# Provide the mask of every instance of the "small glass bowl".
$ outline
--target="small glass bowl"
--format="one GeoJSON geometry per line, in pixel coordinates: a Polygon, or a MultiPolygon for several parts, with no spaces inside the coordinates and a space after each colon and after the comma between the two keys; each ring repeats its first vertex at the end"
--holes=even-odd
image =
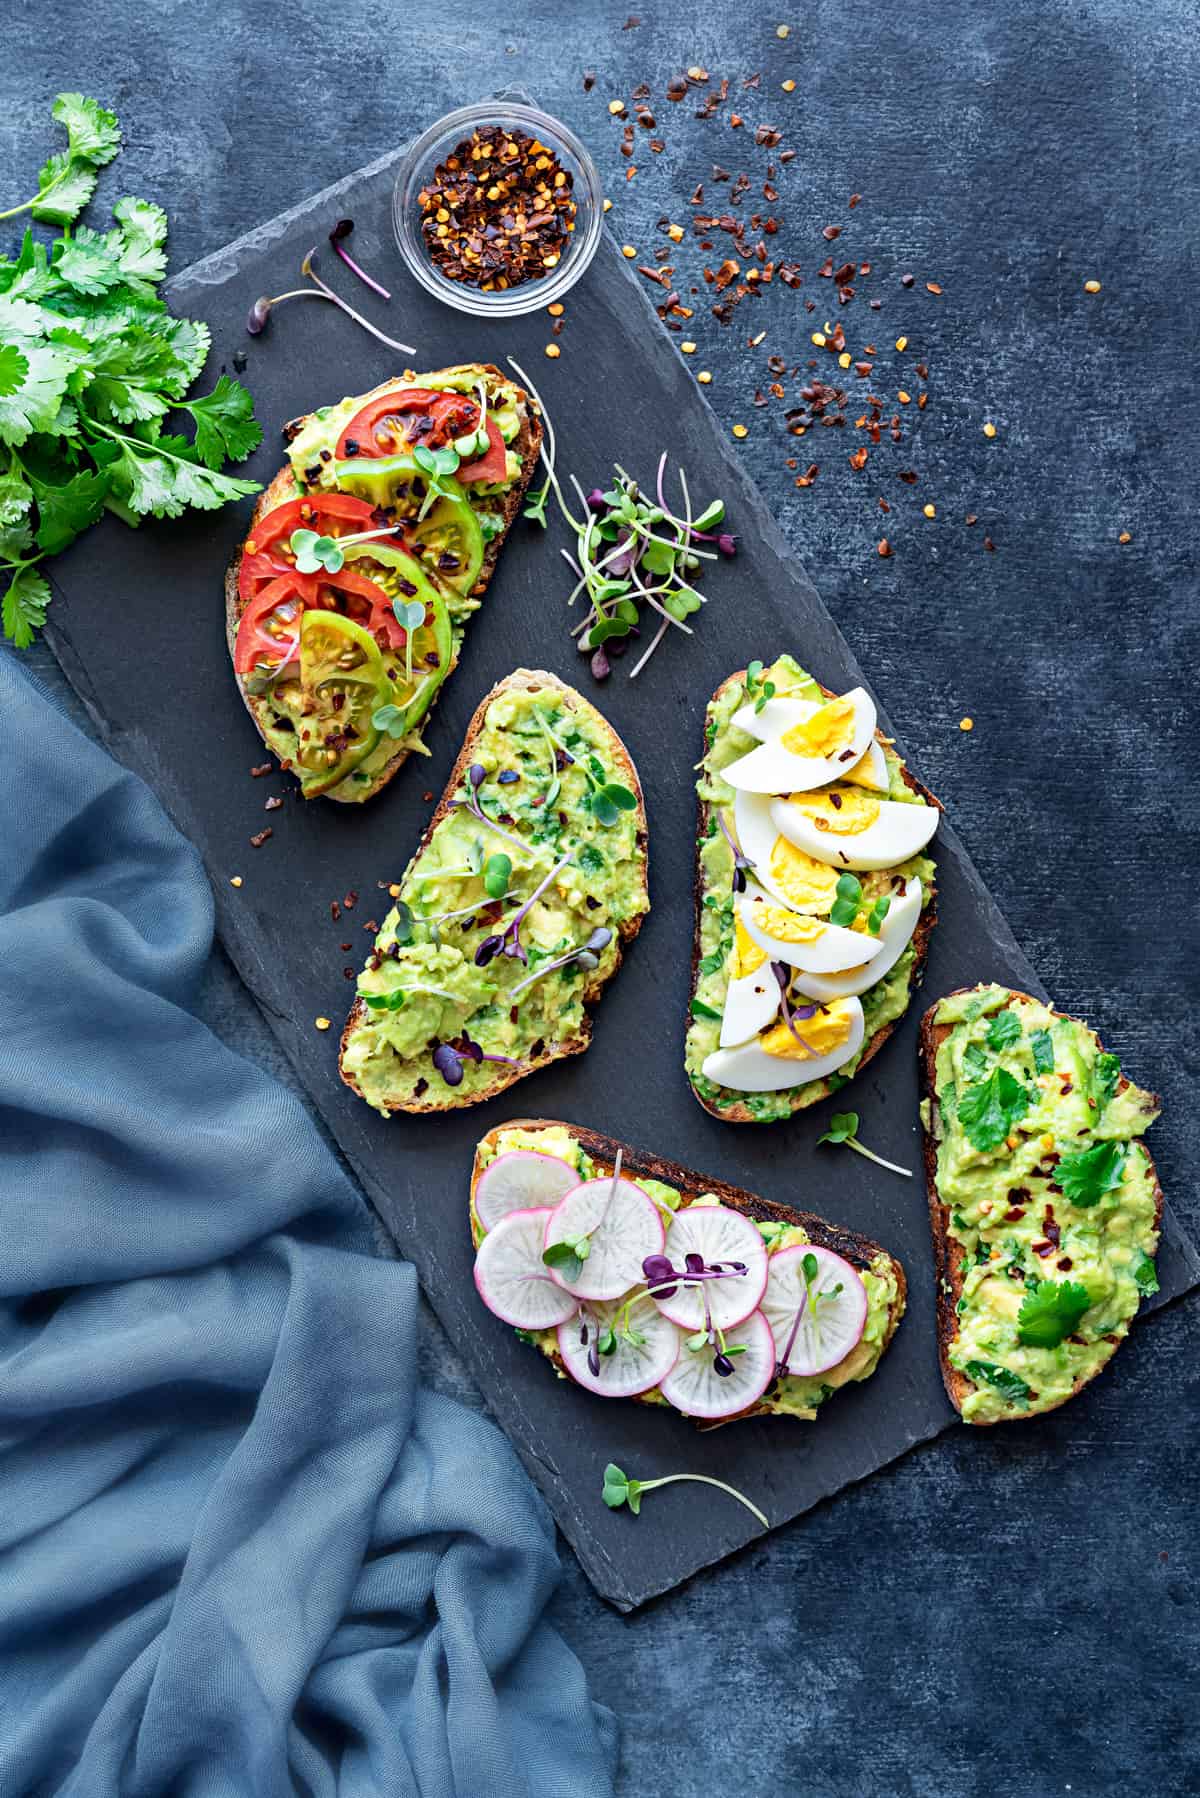
{"type": "Polygon", "coordinates": [[[603,218],[602,193],[598,171],[586,147],[566,125],[526,103],[501,94],[491,100],[457,108],[428,128],[408,146],[399,168],[393,194],[393,224],[397,243],[407,268],[427,290],[453,308],[480,317],[513,317],[539,309],[563,297],[587,269],[599,244],[603,218]],[[419,192],[432,179],[435,169],[475,128],[486,125],[522,130],[550,145],[563,169],[573,176],[573,196],[576,206],[575,225],[558,265],[544,276],[503,290],[487,291],[447,278],[431,262],[420,228],[419,192]]]}

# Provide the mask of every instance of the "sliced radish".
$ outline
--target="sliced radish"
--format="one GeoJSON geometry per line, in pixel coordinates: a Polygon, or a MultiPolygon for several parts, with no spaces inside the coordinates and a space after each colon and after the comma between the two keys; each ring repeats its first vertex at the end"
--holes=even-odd
{"type": "Polygon", "coordinates": [[[772,1254],[762,1308],[773,1334],[778,1362],[792,1374],[813,1375],[827,1370],[843,1360],[859,1342],[865,1329],[869,1299],[861,1276],[849,1262],[829,1250],[810,1244],[801,1244],[772,1254]],[[815,1278],[806,1284],[803,1271],[804,1256],[812,1256],[818,1265],[815,1278]]]}
{"type": "Polygon", "coordinates": [[[756,1403],[774,1377],[776,1356],[771,1328],[761,1311],[755,1311],[737,1326],[724,1332],[724,1356],[716,1346],[707,1343],[696,1351],[688,1347],[686,1335],[681,1332],[680,1351],[674,1367],[661,1384],[664,1398],[684,1415],[702,1418],[729,1417],[756,1403]],[[717,1370],[724,1365],[729,1370],[723,1374],[717,1370]],[[729,1355],[730,1348],[744,1351],[729,1355]]]}
{"type": "Polygon", "coordinates": [[[605,1177],[576,1185],[560,1202],[547,1221],[544,1248],[560,1242],[588,1239],[588,1254],[577,1277],[567,1280],[559,1268],[553,1271],[562,1284],[579,1298],[603,1300],[618,1299],[642,1282],[642,1262],[647,1256],[662,1253],[666,1234],[658,1207],[644,1190],[626,1178],[605,1177]]]}
{"type": "Polygon", "coordinates": [[[576,1309],[576,1299],[552,1278],[542,1259],[546,1223],[551,1213],[547,1208],[512,1210],[486,1235],[476,1255],[473,1277],[484,1304],[498,1317],[517,1328],[533,1330],[550,1329],[564,1322],[576,1309]]]}
{"type": "Polygon", "coordinates": [[[599,1343],[621,1318],[621,1303],[586,1303],[576,1315],[558,1328],[559,1351],[571,1377],[589,1390],[606,1397],[629,1398],[653,1389],[667,1377],[679,1356],[681,1339],[677,1330],[645,1296],[629,1306],[628,1331],[615,1332],[616,1346],[610,1354],[599,1353],[599,1343]],[[630,1334],[645,1340],[630,1341],[630,1334]]]}
{"type": "Polygon", "coordinates": [[[673,1291],[655,1292],[655,1301],[666,1317],[691,1333],[705,1326],[707,1319],[725,1331],[754,1312],[763,1295],[767,1278],[767,1250],[757,1228],[749,1219],[726,1207],[694,1205],[676,1213],[667,1232],[664,1254],[676,1270],[687,1267],[687,1256],[700,1257],[709,1275],[696,1279],[692,1285],[676,1284],[673,1291]],[[742,1272],[724,1271],[714,1278],[711,1269],[725,1270],[740,1267],[742,1272]]]}
{"type": "Polygon", "coordinates": [[[520,1150],[503,1153],[487,1167],[476,1184],[475,1195],[476,1212],[485,1231],[490,1231],[503,1217],[516,1210],[535,1208],[553,1208],[578,1182],[578,1171],[557,1157],[536,1151],[520,1150]]]}

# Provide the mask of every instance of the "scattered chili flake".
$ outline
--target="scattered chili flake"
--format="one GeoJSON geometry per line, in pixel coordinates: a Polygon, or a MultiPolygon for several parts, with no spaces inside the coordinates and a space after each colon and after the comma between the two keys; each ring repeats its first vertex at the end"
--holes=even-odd
{"type": "Polygon", "coordinates": [[[1121,531],[1118,536],[1118,542],[1123,545],[1128,544],[1132,539],[1130,531],[1121,531]]]}
{"type": "Polygon", "coordinates": [[[507,289],[541,277],[558,265],[574,229],[576,213],[572,173],[562,168],[552,147],[525,132],[494,125],[479,126],[440,163],[418,197],[422,235],[433,264],[448,278],[487,292],[507,289]]]}
{"type": "Polygon", "coordinates": [[[910,485],[917,484],[918,476],[915,470],[902,470],[898,472],[898,478],[903,482],[910,485]]]}
{"type": "Polygon", "coordinates": [[[996,546],[993,541],[989,536],[985,536],[983,540],[983,544],[986,551],[990,552],[994,552],[996,546]]]}
{"type": "Polygon", "coordinates": [[[631,260],[636,258],[637,251],[634,246],[626,244],[622,246],[622,253],[625,258],[631,260]]]}
{"type": "Polygon", "coordinates": [[[917,403],[918,410],[923,411],[927,405],[928,397],[927,392],[923,391],[918,396],[917,403]]]}
{"type": "Polygon", "coordinates": [[[584,70],[582,80],[583,91],[586,93],[591,91],[595,84],[596,74],[594,70],[584,70]]]}
{"type": "Polygon", "coordinates": [[[854,193],[849,197],[848,204],[848,208],[852,210],[861,202],[862,194],[854,193]]]}
{"type": "Polygon", "coordinates": [[[740,439],[745,438],[748,433],[748,428],[745,424],[737,423],[731,427],[733,436],[740,439]]]}
{"type": "Polygon", "coordinates": [[[331,1026],[331,1020],[325,1016],[317,1016],[314,1021],[315,1027],[318,1031],[324,1032],[329,1030],[331,1026]]]}
{"type": "Polygon", "coordinates": [[[881,496],[878,501],[879,509],[886,514],[890,514],[890,504],[881,496]]]}
{"type": "Polygon", "coordinates": [[[936,296],[940,296],[943,292],[942,288],[939,284],[932,282],[927,282],[926,287],[927,291],[936,296]]]}
{"type": "Polygon", "coordinates": [[[269,826],[249,838],[250,845],[256,848],[263,846],[273,835],[273,831],[269,826]]]}
{"type": "Polygon", "coordinates": [[[602,203],[602,210],[606,213],[612,209],[613,205],[613,201],[609,198],[605,198],[602,203]]]}
{"type": "Polygon", "coordinates": [[[910,273],[905,273],[900,275],[900,284],[906,288],[911,288],[914,284],[915,277],[910,273]]]}
{"type": "Polygon", "coordinates": [[[896,340],[895,345],[897,352],[902,352],[906,350],[908,343],[907,336],[901,336],[896,340]]]}
{"type": "Polygon", "coordinates": [[[933,519],[936,515],[936,507],[931,502],[923,507],[923,513],[926,518],[933,519]]]}
{"type": "Polygon", "coordinates": [[[974,729],[974,722],[972,717],[968,716],[964,716],[960,721],[959,726],[960,731],[969,732],[974,729]]]}
{"type": "Polygon", "coordinates": [[[269,775],[272,771],[273,765],[270,761],[253,767],[250,770],[251,777],[256,779],[269,775]]]}
{"type": "Polygon", "coordinates": [[[983,429],[983,434],[989,438],[994,438],[997,432],[997,428],[993,422],[984,422],[983,429]]]}
{"type": "Polygon", "coordinates": [[[888,540],[884,538],[879,541],[877,548],[878,555],[882,558],[889,558],[892,554],[892,549],[888,540]]]}
{"type": "Polygon", "coordinates": [[[243,878],[239,875],[231,876],[229,884],[235,888],[240,888],[243,884],[243,878]]]}
{"type": "Polygon", "coordinates": [[[965,516],[965,524],[969,527],[973,527],[977,522],[977,515],[971,514],[965,516]]]}
{"type": "Polygon", "coordinates": [[[619,99],[615,99],[609,102],[608,109],[610,114],[615,117],[625,116],[626,110],[624,102],[619,99]]]}
{"type": "Polygon", "coordinates": [[[270,812],[281,808],[283,804],[283,799],[276,796],[272,796],[267,799],[265,803],[264,810],[270,812]]]}
{"type": "Polygon", "coordinates": [[[345,909],[352,909],[357,903],[359,896],[358,892],[353,889],[343,896],[342,904],[345,909]]]}
{"type": "Polygon", "coordinates": [[[822,229],[822,236],[828,241],[834,241],[840,236],[841,228],[835,225],[828,225],[822,229]]]}
{"type": "Polygon", "coordinates": [[[1090,294],[1094,294],[1098,293],[1102,290],[1101,283],[1097,280],[1091,279],[1084,282],[1084,291],[1090,294]]]}
{"type": "Polygon", "coordinates": [[[866,465],[869,453],[866,446],[862,446],[851,453],[848,458],[851,467],[857,471],[863,469],[866,465]]]}
{"type": "Polygon", "coordinates": [[[811,463],[804,474],[797,477],[794,484],[799,488],[808,488],[812,486],[819,472],[819,464],[811,463]]]}
{"type": "Polygon", "coordinates": [[[712,380],[712,376],[710,372],[706,370],[698,371],[697,379],[700,384],[710,384],[712,380]]]}
{"type": "Polygon", "coordinates": [[[789,78],[782,83],[782,91],[789,93],[795,92],[796,82],[789,78]]]}
{"type": "Polygon", "coordinates": [[[557,359],[561,354],[560,346],[553,342],[546,345],[544,353],[548,358],[557,359]]]}
{"type": "Polygon", "coordinates": [[[780,39],[786,39],[790,34],[790,27],[784,23],[776,27],[776,36],[780,39]]]}
{"type": "Polygon", "coordinates": [[[910,395],[906,390],[900,389],[897,396],[899,403],[907,405],[910,401],[910,395]]]}

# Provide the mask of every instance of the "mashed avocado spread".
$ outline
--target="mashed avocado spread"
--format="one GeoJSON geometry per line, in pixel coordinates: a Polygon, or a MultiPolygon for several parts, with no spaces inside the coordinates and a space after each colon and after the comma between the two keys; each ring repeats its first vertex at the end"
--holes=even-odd
{"type": "MultiPolygon", "coordinates": [[[[911,994],[916,953],[910,942],[886,975],[861,994],[865,1026],[863,1049],[834,1074],[781,1091],[745,1093],[715,1084],[702,1074],[703,1063],[717,1048],[735,941],[734,849],[716,821],[718,812],[732,825],[735,795],[721,771],[753,749],[755,740],[730,721],[747,699],[746,685],[739,681],[729,683],[707,707],[705,753],[696,790],[708,814],[699,848],[700,906],[699,958],[685,1049],[685,1065],[693,1087],[707,1102],[721,1109],[743,1104],[756,1122],[780,1120],[836,1091],[853,1076],[874,1034],[905,1014],[911,994]]],[[[922,909],[929,908],[935,897],[935,863],[922,853],[893,868],[860,875],[865,900],[871,901],[891,890],[894,876],[917,876],[922,883],[922,909]]],[[[823,697],[818,683],[789,655],[783,655],[763,672],[778,697],[819,701],[823,697]]],[[[903,803],[923,803],[904,781],[901,760],[890,745],[883,745],[889,780],[886,798],[903,803]]]]}
{"type": "Polygon", "coordinates": [[[621,930],[648,910],[645,853],[635,799],[613,761],[613,736],[597,710],[569,689],[550,683],[533,689],[505,687],[491,700],[472,750],[472,766],[451,808],[406,870],[357,986],[362,1006],[342,1048],[342,1071],[374,1108],[385,1114],[391,1104],[455,1105],[494,1088],[498,1074],[535,1061],[582,1034],[585,989],[593,996],[617,966],[621,930]]]}
{"type": "Polygon", "coordinates": [[[937,1050],[934,1100],[925,1102],[924,1119],[936,1140],[938,1194],[948,1213],[958,1323],[948,1360],[974,1384],[961,1405],[966,1422],[989,1423],[1051,1409],[1103,1366],[1123,1340],[1142,1296],[1156,1291],[1156,1180],[1141,1136],[1158,1114],[1158,1099],[1124,1080],[1117,1062],[1085,1024],[994,984],[946,997],[935,1010],[934,1022],[951,1028],[937,1050]]]}
{"type": "MultiPolygon", "coordinates": [[[[893,1314],[897,1319],[903,1310],[894,1263],[889,1256],[880,1253],[867,1268],[859,1268],[868,1296],[868,1314],[862,1338],[844,1360],[816,1376],[788,1375],[774,1379],[759,1404],[769,1412],[814,1422],[819,1406],[842,1386],[867,1379],[878,1367],[893,1314]]],[[[611,1172],[611,1167],[598,1165],[567,1127],[558,1125],[532,1129],[517,1127],[503,1128],[478,1146],[478,1168],[481,1173],[498,1156],[516,1150],[532,1150],[559,1158],[578,1171],[581,1182],[611,1172]]],[[[665,1223],[680,1205],[720,1203],[713,1193],[687,1194],[664,1182],[635,1175],[636,1181],[661,1209],[665,1223]]],[[[802,1227],[770,1221],[757,1225],[770,1254],[810,1240],[802,1227]]],[[[555,1330],[516,1333],[553,1363],[560,1379],[569,1378],[559,1363],[555,1330]]],[[[476,1249],[484,1233],[472,1198],[470,1227],[476,1249]]],[[[641,1396],[642,1402],[668,1404],[657,1387],[641,1396]]]]}

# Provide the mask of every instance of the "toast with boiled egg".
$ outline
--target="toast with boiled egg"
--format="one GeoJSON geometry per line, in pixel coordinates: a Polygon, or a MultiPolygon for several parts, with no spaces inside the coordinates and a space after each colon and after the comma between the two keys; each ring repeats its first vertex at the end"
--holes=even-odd
{"type": "Polygon", "coordinates": [[[466,625],[479,608],[540,453],[542,429],[533,403],[521,388],[491,365],[469,364],[420,375],[406,372],[371,391],[319,409],[284,426],[289,459],[258,500],[247,537],[228,568],[225,586],[227,639],[241,695],[266,745],[299,780],[301,795],[360,804],[382,789],[412,752],[423,752],[422,726],[459,657],[466,625]]]}
{"type": "Polygon", "coordinates": [[[936,867],[927,850],[942,809],[877,728],[874,702],[862,687],[836,696],[785,654],[768,667],[755,663],[721,683],[708,707],[698,791],[699,812],[691,1000],[685,1049],[685,1066],[696,1098],[713,1116],[728,1122],[769,1122],[787,1118],[840,1088],[879,1051],[903,1016],[921,976],[936,914],[936,867]]]}
{"type": "Polygon", "coordinates": [[[703,1429],[761,1414],[813,1421],[832,1394],[875,1373],[905,1310],[906,1280],[900,1261],[871,1239],[582,1127],[548,1119],[517,1119],[489,1130],[476,1147],[469,1202],[477,1290],[484,1305],[550,1361],[559,1376],[602,1398],[621,1398],[680,1410],[703,1429]]]}

